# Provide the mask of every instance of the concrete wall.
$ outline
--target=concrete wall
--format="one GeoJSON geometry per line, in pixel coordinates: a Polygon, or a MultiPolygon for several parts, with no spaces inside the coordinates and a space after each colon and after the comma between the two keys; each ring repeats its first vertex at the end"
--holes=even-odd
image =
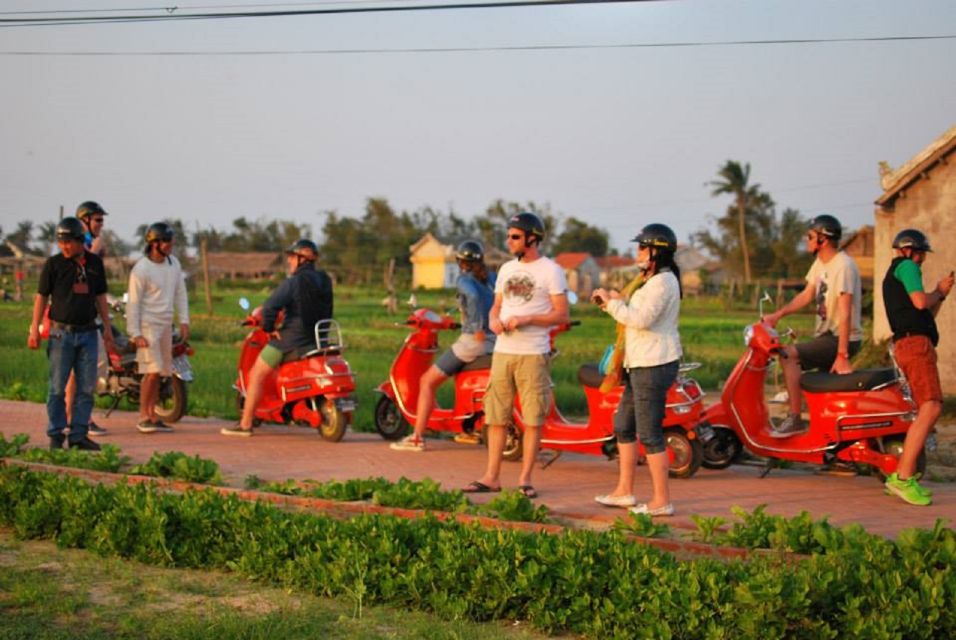
{"type": "MultiPolygon", "coordinates": [[[[874,340],[883,340],[891,335],[883,304],[881,282],[893,258],[892,241],[898,231],[907,228],[917,228],[928,235],[933,251],[923,265],[924,285],[927,291],[933,291],[939,279],[956,267],[956,154],[949,154],[946,164],[938,163],[925,175],[912,184],[886,208],[878,208],[876,212],[876,225],[874,279],[874,340]]],[[[944,393],[956,395],[956,292],[943,303],[936,319],[940,335],[940,343],[938,347],[939,367],[944,393]]]]}

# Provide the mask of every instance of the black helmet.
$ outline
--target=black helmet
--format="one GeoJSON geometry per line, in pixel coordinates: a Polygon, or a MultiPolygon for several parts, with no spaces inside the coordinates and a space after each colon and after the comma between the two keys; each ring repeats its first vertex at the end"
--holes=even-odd
{"type": "Polygon", "coordinates": [[[147,229],[145,235],[145,241],[147,245],[157,242],[164,241],[169,241],[174,238],[175,232],[172,226],[164,222],[157,222],[150,225],[147,229]]]}
{"type": "Polygon", "coordinates": [[[928,252],[932,252],[929,241],[925,234],[916,229],[909,228],[901,231],[895,236],[892,246],[895,249],[899,249],[910,248],[914,250],[928,252]]]}
{"type": "Polygon", "coordinates": [[[101,206],[101,205],[94,201],[85,201],[78,206],[76,212],[76,217],[83,220],[95,214],[106,215],[108,214],[101,206]]]}
{"type": "Polygon", "coordinates": [[[842,235],[842,226],[838,219],[831,215],[827,214],[820,214],[813,218],[808,225],[808,229],[816,232],[836,242],[839,241],[842,235]]]}
{"type": "Polygon", "coordinates": [[[677,239],[676,235],[670,227],[664,224],[658,223],[653,223],[645,226],[638,235],[634,237],[631,241],[637,243],[641,246],[654,247],[672,253],[676,251],[677,245],[677,239]]]}
{"type": "Polygon", "coordinates": [[[536,214],[529,212],[522,212],[510,217],[508,224],[508,228],[516,228],[525,232],[526,236],[533,236],[537,238],[540,243],[544,238],[545,230],[545,226],[543,222],[536,214]]]}
{"type": "Polygon", "coordinates": [[[82,222],[77,217],[64,217],[57,225],[55,234],[57,240],[77,240],[81,241],[85,239],[86,229],[82,222]]]}
{"type": "Polygon", "coordinates": [[[285,251],[286,254],[292,254],[297,255],[310,261],[316,260],[318,253],[317,245],[309,239],[304,238],[298,240],[288,247],[285,251]]]}
{"type": "Polygon", "coordinates": [[[482,244],[478,241],[474,240],[465,240],[458,245],[455,256],[457,260],[467,262],[482,262],[484,257],[484,252],[482,244]]]}

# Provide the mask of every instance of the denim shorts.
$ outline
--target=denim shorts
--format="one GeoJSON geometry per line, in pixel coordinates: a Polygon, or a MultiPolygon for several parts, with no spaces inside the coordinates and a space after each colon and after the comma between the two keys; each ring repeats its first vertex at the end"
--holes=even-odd
{"type": "MultiPolygon", "coordinates": [[[[826,332],[808,341],[794,345],[798,354],[801,370],[812,370],[829,371],[832,367],[837,355],[838,347],[838,337],[831,332],[826,332]]],[[[849,341],[848,346],[848,353],[851,358],[860,350],[861,341],[849,341]]]]}
{"type": "Polygon", "coordinates": [[[676,361],[656,366],[625,369],[624,375],[625,389],[614,417],[614,427],[618,442],[624,444],[634,443],[639,437],[647,455],[664,452],[666,448],[662,425],[665,411],[667,392],[677,376],[680,362],[676,361]]]}

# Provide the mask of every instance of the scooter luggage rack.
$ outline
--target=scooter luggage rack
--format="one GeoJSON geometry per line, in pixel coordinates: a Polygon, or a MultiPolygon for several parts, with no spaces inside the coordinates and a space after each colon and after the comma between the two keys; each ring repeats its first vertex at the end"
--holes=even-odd
{"type": "Polygon", "coordinates": [[[314,327],[314,331],[316,348],[304,354],[304,357],[316,355],[332,355],[340,353],[346,347],[342,338],[340,327],[336,320],[332,319],[326,319],[317,321],[314,327]]]}

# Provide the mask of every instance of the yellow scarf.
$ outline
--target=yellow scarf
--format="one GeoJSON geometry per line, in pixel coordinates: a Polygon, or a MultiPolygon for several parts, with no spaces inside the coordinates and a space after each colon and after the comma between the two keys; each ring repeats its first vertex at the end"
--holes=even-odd
{"type": "MultiPolygon", "coordinates": [[[[600,393],[607,393],[620,384],[625,350],[625,337],[626,325],[618,322],[616,328],[616,338],[611,356],[608,363],[607,372],[600,387],[600,393]]],[[[641,272],[635,277],[620,291],[626,305],[634,293],[646,282],[645,273],[641,272]]]]}

